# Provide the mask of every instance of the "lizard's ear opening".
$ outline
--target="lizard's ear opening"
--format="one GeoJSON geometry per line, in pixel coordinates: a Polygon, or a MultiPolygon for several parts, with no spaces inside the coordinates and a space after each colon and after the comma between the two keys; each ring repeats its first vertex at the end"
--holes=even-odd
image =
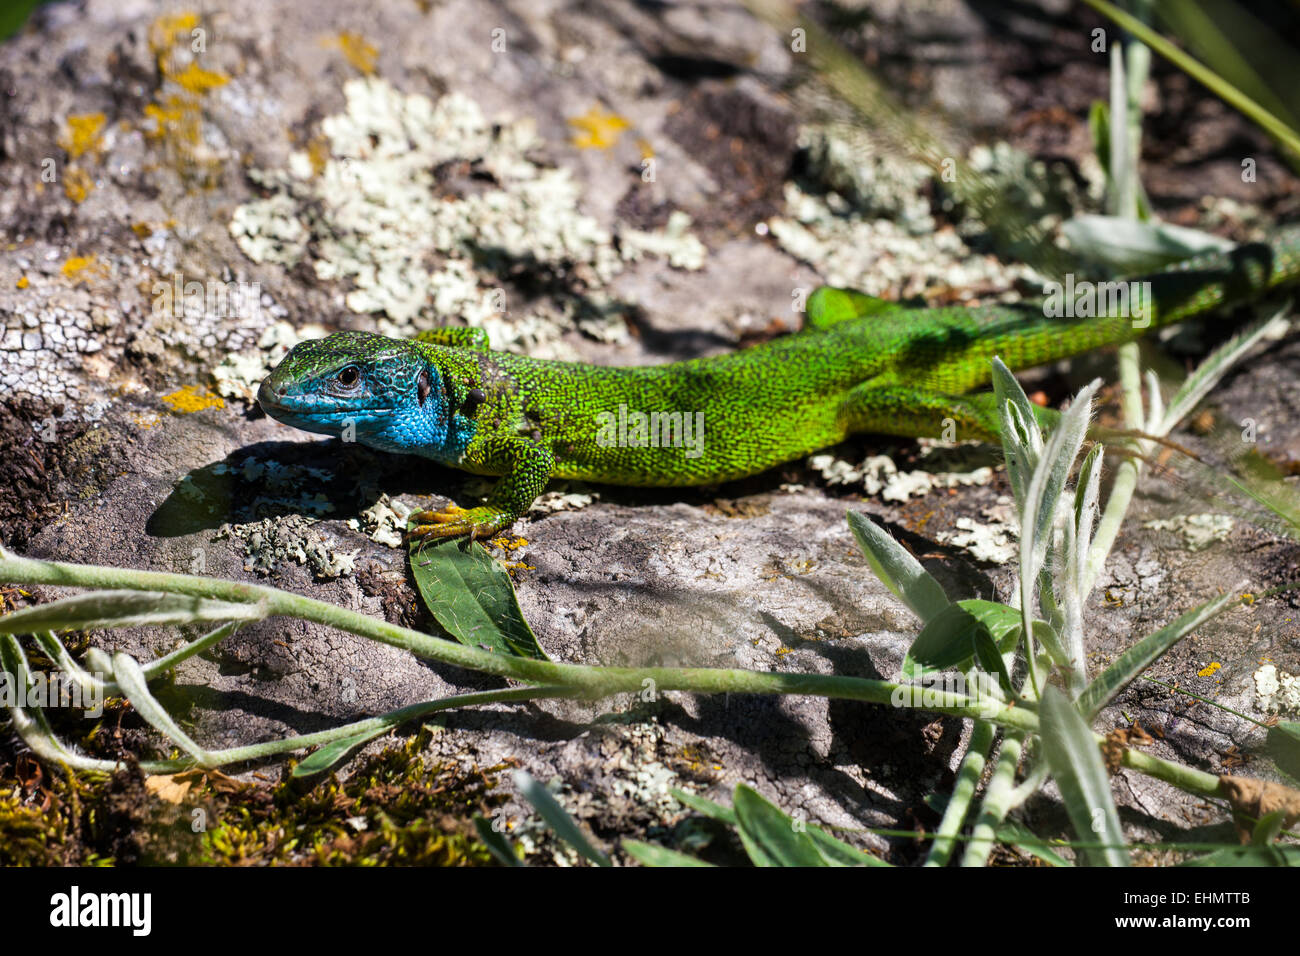
{"type": "Polygon", "coordinates": [[[423,407],[432,390],[432,385],[430,372],[427,366],[420,372],[417,382],[417,388],[419,404],[423,407]]]}

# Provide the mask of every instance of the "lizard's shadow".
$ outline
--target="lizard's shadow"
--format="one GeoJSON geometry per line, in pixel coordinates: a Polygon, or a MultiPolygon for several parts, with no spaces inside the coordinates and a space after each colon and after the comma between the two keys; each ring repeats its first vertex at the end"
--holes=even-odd
{"type": "Polygon", "coordinates": [[[382,491],[393,495],[459,492],[467,476],[424,459],[376,452],[356,444],[327,439],[315,441],[267,441],[241,447],[223,459],[189,471],[151,514],[145,528],[151,536],[170,538],[216,529],[224,523],[242,523],[295,514],[344,519],[356,516],[379,500],[382,491]]]}

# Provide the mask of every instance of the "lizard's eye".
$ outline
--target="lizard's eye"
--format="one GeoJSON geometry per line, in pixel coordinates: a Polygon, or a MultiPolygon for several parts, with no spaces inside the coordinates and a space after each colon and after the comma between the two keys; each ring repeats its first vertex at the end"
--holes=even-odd
{"type": "Polygon", "coordinates": [[[360,381],[360,370],[355,366],[347,366],[339,372],[336,378],[337,383],[345,388],[352,388],[360,381]]]}

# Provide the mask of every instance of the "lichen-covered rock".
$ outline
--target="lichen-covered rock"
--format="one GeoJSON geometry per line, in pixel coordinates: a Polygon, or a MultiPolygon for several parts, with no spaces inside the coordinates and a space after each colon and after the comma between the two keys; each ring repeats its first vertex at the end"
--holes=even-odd
{"type": "MultiPolygon", "coordinates": [[[[821,282],[857,285],[880,296],[946,302],[1017,298],[1037,274],[992,249],[927,168],[876,143],[867,154],[837,125],[785,97],[806,75],[788,40],[732,2],[543,4],[514,0],[390,3],[223,0],[189,11],[155,0],[52,3],[0,52],[0,539],[37,556],[255,580],[424,628],[398,532],[408,510],[481,494],[480,481],[427,463],[312,438],[265,419],[251,402],[258,379],[300,338],[351,327],[405,335],[446,322],[483,326],[499,348],[612,364],[653,362],[717,352],[799,327],[801,299],[821,282]]],[[[917,555],[955,597],[1010,597],[1015,511],[998,460],[865,438],[726,488],[653,491],[556,485],[504,542],[525,612],[552,658],[586,663],[696,665],[894,678],[918,623],[871,574],[844,522],[847,508],[868,510],[917,555]]],[[[743,780],[809,822],[854,828],[932,826],[926,795],[948,786],[966,729],[961,722],[818,698],[709,697],[672,693],[599,702],[558,701],[440,714],[429,749],[466,768],[517,764],[553,786],[564,805],[603,834],[636,837],[681,819],[670,785],[721,798],[743,780]]],[[[218,747],[315,729],[493,682],[321,627],[272,619],[244,629],[179,671],[199,739],[218,747]]],[[[1181,487],[1153,475],[1086,615],[1093,669],[1230,581],[1267,587],[1294,573],[1298,554],[1288,538],[1243,521],[1179,519],[1181,487]]],[[[1153,673],[1247,713],[1255,709],[1257,685],[1300,671],[1300,646],[1286,606],[1275,600],[1238,610],[1178,647],[1153,673]],[[1265,653],[1287,669],[1269,678],[1258,665],[1265,653]]],[[[931,93],[986,126],[1006,121],[1008,93],[994,87],[990,57],[949,58],[928,29],[935,19],[958,24],[978,50],[1000,42],[960,0],[942,0],[921,13],[894,3],[847,40],[936,57],[931,93]]],[[[1142,683],[1121,698],[1123,713],[1165,733],[1156,750],[1217,767],[1228,747],[1251,748],[1257,730],[1227,713],[1142,683]]],[[[1256,420],[1268,449],[1300,449],[1300,350],[1286,342],[1224,385],[1231,414],[1256,420]]],[[[956,154],[1027,202],[1089,204],[1093,186],[1010,145],[956,154]]],[[[1200,803],[1143,780],[1119,794],[1143,834],[1214,818],[1200,803]]],[[[147,630],[93,637],[147,659],[176,645],[176,633],[147,630]]],[[[503,809],[523,842],[563,856],[515,799],[503,809]]],[[[916,853],[905,840],[891,845],[902,862],[916,853]]]]}

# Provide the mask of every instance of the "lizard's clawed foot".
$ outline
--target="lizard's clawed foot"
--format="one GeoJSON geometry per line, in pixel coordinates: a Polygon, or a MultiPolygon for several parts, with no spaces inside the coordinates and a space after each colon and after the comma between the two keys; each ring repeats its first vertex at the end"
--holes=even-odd
{"type": "Polygon", "coordinates": [[[468,535],[472,539],[484,539],[494,535],[511,524],[514,520],[501,509],[489,506],[462,509],[452,503],[437,511],[419,511],[412,514],[411,519],[414,523],[409,532],[409,539],[422,545],[432,541],[468,535]]]}

